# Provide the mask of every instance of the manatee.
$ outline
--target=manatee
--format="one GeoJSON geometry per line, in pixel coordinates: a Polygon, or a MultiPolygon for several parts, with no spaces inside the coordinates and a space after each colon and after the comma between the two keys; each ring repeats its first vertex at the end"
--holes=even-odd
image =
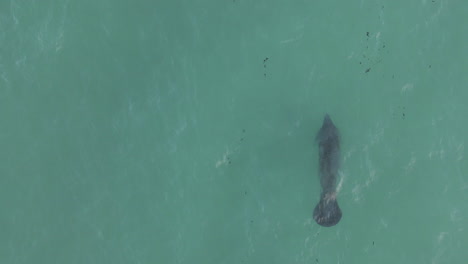
{"type": "Polygon", "coordinates": [[[313,218],[320,226],[329,227],[336,225],[342,218],[342,213],[337,201],[337,194],[336,185],[340,163],[340,139],[339,132],[328,114],[326,114],[321,128],[316,135],[316,141],[319,147],[319,173],[321,188],[320,200],[316,206],[313,213],[313,218]]]}

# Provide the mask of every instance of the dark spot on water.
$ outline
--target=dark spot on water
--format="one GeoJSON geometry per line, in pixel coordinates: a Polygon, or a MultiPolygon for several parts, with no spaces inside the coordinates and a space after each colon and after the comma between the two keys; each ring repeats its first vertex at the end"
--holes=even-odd
{"type": "Polygon", "coordinates": [[[244,194],[247,195],[247,191],[245,191],[244,194]]]}
{"type": "Polygon", "coordinates": [[[431,65],[429,65],[429,68],[431,68],[431,65]]]}
{"type": "Polygon", "coordinates": [[[372,68],[367,68],[369,69],[366,69],[365,73],[368,73],[371,69],[372,68]]]}
{"type": "Polygon", "coordinates": [[[366,32],[366,36],[369,37],[369,32],[366,32]]]}
{"type": "Polygon", "coordinates": [[[250,223],[253,223],[253,220],[250,220],[250,223]]]}
{"type": "MultiPolygon", "coordinates": [[[[266,68],[266,62],[267,62],[269,58],[267,57],[263,60],[264,68],[266,68]]],[[[264,77],[266,77],[266,73],[264,73],[264,77]]]]}
{"type": "Polygon", "coordinates": [[[374,240],[372,244],[375,245],[375,244],[374,240]]]}
{"type": "Polygon", "coordinates": [[[319,261],[316,257],[316,261],[318,264],[319,261]]]}

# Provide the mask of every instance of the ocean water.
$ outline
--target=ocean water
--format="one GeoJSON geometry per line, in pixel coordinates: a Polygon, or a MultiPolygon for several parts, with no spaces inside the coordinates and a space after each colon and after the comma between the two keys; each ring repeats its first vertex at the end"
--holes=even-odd
{"type": "Polygon", "coordinates": [[[434,263],[464,264],[468,258],[468,167],[465,149],[468,139],[468,61],[468,2],[457,0],[380,1],[174,0],[145,1],[104,0],[3,0],[0,5],[0,264],[80,263],[188,263],[192,264],[247,263],[434,263]],[[338,200],[344,216],[336,226],[326,228],[316,224],[311,215],[320,195],[316,135],[327,112],[341,133],[341,160],[338,200]]]}

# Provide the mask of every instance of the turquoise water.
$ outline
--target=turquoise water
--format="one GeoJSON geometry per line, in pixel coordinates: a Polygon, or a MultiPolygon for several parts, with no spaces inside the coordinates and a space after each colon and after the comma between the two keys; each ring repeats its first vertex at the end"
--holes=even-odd
{"type": "Polygon", "coordinates": [[[5,0],[0,2],[0,263],[421,263],[467,263],[468,164],[464,153],[468,137],[468,76],[467,25],[468,2],[441,0],[401,1],[278,1],[268,0],[142,1],[104,0],[32,1],[5,0]],[[329,113],[341,133],[342,158],[338,200],[344,215],[338,225],[329,228],[319,227],[312,218],[312,211],[319,199],[318,149],[314,139],[325,113],[329,113]]]}

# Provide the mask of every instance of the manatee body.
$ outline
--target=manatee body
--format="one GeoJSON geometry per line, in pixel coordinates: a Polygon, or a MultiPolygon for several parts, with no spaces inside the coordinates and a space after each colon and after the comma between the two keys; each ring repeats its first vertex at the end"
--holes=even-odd
{"type": "Polygon", "coordinates": [[[336,189],[336,184],[340,162],[340,141],[339,132],[328,114],[326,114],[321,128],[317,133],[316,140],[319,146],[319,172],[321,188],[322,188],[320,199],[314,210],[313,215],[314,220],[321,226],[330,227],[335,225],[340,221],[342,214],[336,199],[337,194],[336,189]]]}

